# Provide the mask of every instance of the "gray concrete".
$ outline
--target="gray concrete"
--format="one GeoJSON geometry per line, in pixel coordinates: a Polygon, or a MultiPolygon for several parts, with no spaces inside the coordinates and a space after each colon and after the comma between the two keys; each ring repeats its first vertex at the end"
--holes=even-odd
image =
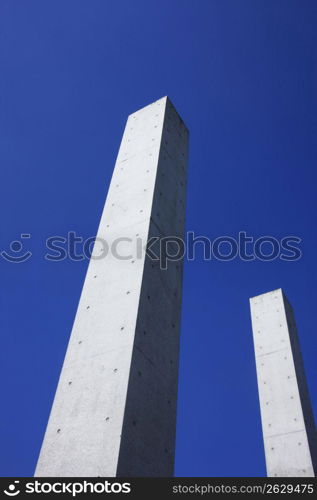
{"type": "Polygon", "coordinates": [[[317,470],[317,453],[316,430],[306,382],[303,364],[293,311],[282,290],[278,289],[268,293],[251,298],[250,302],[257,375],[265,453],[267,472],[268,477],[313,477],[317,470]]]}
{"type": "MultiPolygon", "coordinates": [[[[142,258],[135,256],[134,245],[126,241],[119,243],[118,252],[122,255],[134,254],[132,258],[121,260],[111,254],[101,259],[95,259],[103,254],[103,243],[97,239],[89,266],[36,470],[35,476],[169,476],[173,474],[177,393],[179,338],[182,285],[182,261],[171,263],[166,271],[142,253],[142,258]]],[[[165,97],[129,116],[125,129],[97,236],[111,243],[118,237],[141,238],[145,244],[151,236],[183,236],[184,230],[188,132],[169,99],[165,97]]]]}

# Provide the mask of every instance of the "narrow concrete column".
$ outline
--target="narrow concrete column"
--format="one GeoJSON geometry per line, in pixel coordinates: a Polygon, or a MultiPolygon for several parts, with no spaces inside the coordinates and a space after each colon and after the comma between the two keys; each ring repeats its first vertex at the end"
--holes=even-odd
{"type": "Polygon", "coordinates": [[[167,476],[173,475],[177,393],[179,339],[182,286],[182,259],[169,262],[167,269],[163,269],[159,261],[153,260],[141,249],[153,237],[184,237],[186,176],[188,149],[188,131],[168,98],[165,97],[132,114],[128,118],[89,266],[35,474],[41,476],[167,476]]]}
{"type": "Polygon", "coordinates": [[[310,477],[315,475],[317,470],[317,453],[316,430],[304,370],[293,311],[282,290],[278,289],[250,299],[253,334],[261,414],[267,472],[268,477],[310,477]]]}

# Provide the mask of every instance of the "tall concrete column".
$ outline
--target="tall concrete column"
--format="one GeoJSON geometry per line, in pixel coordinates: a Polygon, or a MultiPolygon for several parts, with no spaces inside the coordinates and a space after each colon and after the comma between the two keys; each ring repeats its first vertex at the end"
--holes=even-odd
{"type": "Polygon", "coordinates": [[[278,289],[250,299],[253,334],[260,405],[267,472],[268,477],[310,477],[315,475],[317,471],[317,440],[315,424],[306,381],[294,316],[292,308],[282,290],[278,289]]]}
{"type": "Polygon", "coordinates": [[[172,236],[183,237],[184,231],[188,131],[168,98],[165,97],[129,116],[125,129],[87,274],[36,470],[35,476],[169,476],[173,474],[177,393],[179,339],[182,286],[182,261],[170,262],[166,270],[140,251],[140,241],[144,246],[152,236],[163,237],[172,236]],[[105,257],[105,246],[103,240],[114,247],[105,257]]]}

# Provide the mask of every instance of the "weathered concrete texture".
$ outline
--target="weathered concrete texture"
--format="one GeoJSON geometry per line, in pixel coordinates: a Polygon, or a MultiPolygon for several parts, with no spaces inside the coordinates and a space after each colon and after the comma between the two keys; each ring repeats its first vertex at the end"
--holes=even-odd
{"type": "MultiPolygon", "coordinates": [[[[95,259],[103,253],[103,243],[97,239],[89,266],[36,471],[36,476],[169,476],[173,474],[178,368],[179,335],[182,285],[182,261],[171,262],[167,270],[162,270],[158,262],[154,262],[143,254],[121,261],[109,253],[105,259],[95,259]]],[[[97,237],[106,239],[109,244],[119,237],[141,238],[144,245],[151,236],[183,236],[184,228],[188,132],[168,98],[163,98],[129,116],[120,148],[97,237]]],[[[119,254],[127,256],[133,252],[133,244],[123,240],[118,247],[119,254]]]]}
{"type": "Polygon", "coordinates": [[[261,414],[267,472],[268,477],[311,477],[315,475],[317,470],[317,445],[314,419],[309,397],[293,311],[282,290],[279,289],[250,299],[253,334],[261,414]]]}

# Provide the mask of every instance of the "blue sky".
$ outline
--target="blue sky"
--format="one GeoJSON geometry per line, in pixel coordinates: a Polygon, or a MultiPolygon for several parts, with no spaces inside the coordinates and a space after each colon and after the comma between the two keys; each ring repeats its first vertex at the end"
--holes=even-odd
{"type": "Polygon", "coordinates": [[[167,93],[190,129],[190,161],[188,191],[187,230],[213,238],[245,231],[254,237],[271,235],[279,239],[290,234],[301,237],[302,258],[296,262],[203,261],[202,253],[185,267],[176,464],[176,476],[264,476],[265,469],[248,302],[247,298],[282,286],[295,309],[312,401],[317,415],[316,350],[316,157],[317,3],[309,0],[133,0],[101,0],[17,1],[2,0],[0,7],[1,38],[0,59],[1,121],[1,223],[0,246],[5,249],[24,232],[32,235],[24,244],[34,255],[24,263],[14,264],[1,259],[1,361],[2,408],[0,475],[5,476],[28,476],[33,474],[88,263],[84,262],[49,262],[44,259],[46,237],[72,230],[87,238],[96,232],[127,115],[167,93]]]}

